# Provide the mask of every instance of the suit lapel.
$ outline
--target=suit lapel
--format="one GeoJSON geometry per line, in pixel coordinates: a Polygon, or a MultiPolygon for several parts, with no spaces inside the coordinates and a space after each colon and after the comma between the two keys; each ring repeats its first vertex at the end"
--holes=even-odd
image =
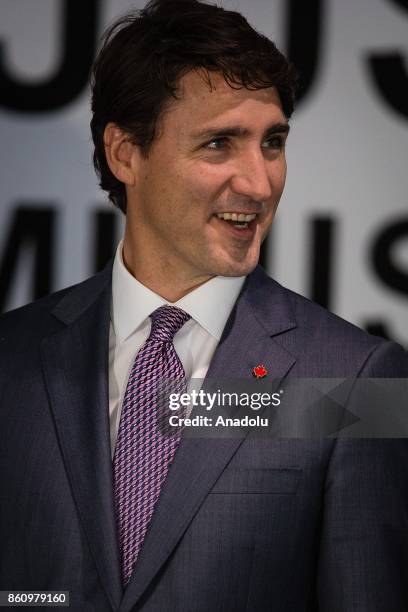
{"type": "Polygon", "coordinates": [[[111,270],[110,265],[99,275],[80,285],[64,297],[52,313],[67,325],[59,332],[45,339],[42,345],[42,357],[44,373],[57,432],[68,476],[81,523],[87,538],[103,586],[114,609],[118,609],[122,594],[112,488],[112,470],[110,449],[108,405],[108,372],[110,285],[111,270]]]}
{"type": "MultiPolygon", "coordinates": [[[[132,577],[124,594],[120,612],[129,612],[140,598],[148,585],[168,558],[214,484],[242,442],[243,438],[186,438],[182,440],[162,491],[132,577]]],[[[279,285],[267,277],[259,267],[247,280],[228,321],[217,349],[210,365],[204,385],[211,380],[251,378],[252,367],[262,363],[266,366],[270,378],[279,380],[285,376],[296,361],[273,337],[297,326],[288,299],[279,285]]]]}

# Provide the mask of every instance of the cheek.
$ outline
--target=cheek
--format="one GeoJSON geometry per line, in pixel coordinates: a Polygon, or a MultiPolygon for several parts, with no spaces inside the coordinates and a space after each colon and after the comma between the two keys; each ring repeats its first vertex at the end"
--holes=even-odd
{"type": "Polygon", "coordinates": [[[185,204],[188,214],[207,218],[209,213],[213,212],[215,203],[221,190],[220,186],[222,183],[207,173],[197,173],[193,175],[186,175],[183,180],[180,186],[185,200],[185,204]]]}
{"type": "Polygon", "coordinates": [[[281,190],[282,192],[285,184],[287,172],[287,168],[286,159],[284,159],[281,170],[280,175],[281,186],[281,190]]]}
{"type": "Polygon", "coordinates": [[[277,205],[282,194],[285,185],[286,177],[286,163],[281,163],[283,164],[276,168],[271,178],[271,183],[273,187],[273,193],[274,199],[277,205]]]}

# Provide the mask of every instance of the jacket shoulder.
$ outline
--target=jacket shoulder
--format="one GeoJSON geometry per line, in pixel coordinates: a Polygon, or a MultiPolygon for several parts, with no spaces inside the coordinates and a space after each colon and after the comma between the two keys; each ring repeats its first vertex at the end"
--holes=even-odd
{"type": "Polygon", "coordinates": [[[310,335],[326,335],[331,338],[346,341],[349,339],[365,346],[373,346],[386,341],[385,339],[371,334],[365,330],[350,322],[315,302],[289,289],[282,287],[283,291],[287,292],[288,297],[294,309],[298,323],[302,327],[308,330],[310,335]]]}
{"type": "Polygon", "coordinates": [[[268,295],[267,308],[271,311],[278,300],[280,312],[286,311],[294,322],[293,329],[275,338],[288,350],[298,358],[298,362],[305,365],[305,376],[332,377],[353,376],[361,372],[366,376],[408,376],[408,361],[406,353],[399,344],[371,334],[328,310],[307,298],[281,285],[262,270],[257,272],[258,282],[264,287],[263,296],[268,295]]]}
{"type": "Polygon", "coordinates": [[[92,303],[98,293],[110,278],[108,266],[102,271],[80,282],[52,293],[19,308],[8,311],[0,316],[0,345],[10,339],[25,338],[27,342],[59,330],[63,323],[64,315],[69,323],[70,312],[79,313],[92,303]]]}

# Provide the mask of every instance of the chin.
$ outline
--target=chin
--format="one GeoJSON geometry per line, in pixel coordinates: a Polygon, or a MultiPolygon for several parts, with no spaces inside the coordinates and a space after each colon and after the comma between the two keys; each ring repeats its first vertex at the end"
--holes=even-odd
{"type": "Polygon", "coordinates": [[[225,262],[225,264],[221,266],[218,266],[217,275],[227,277],[233,277],[246,276],[252,272],[258,264],[259,259],[259,258],[250,261],[240,262],[225,262]]]}

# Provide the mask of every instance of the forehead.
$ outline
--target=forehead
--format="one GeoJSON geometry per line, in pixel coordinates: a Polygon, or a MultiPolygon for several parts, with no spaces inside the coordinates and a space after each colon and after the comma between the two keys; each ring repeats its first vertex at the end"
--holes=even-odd
{"type": "Polygon", "coordinates": [[[205,71],[191,71],[181,78],[178,85],[178,100],[172,101],[164,117],[163,127],[171,128],[183,134],[193,129],[204,128],[208,125],[221,128],[225,125],[235,123],[249,129],[264,129],[274,123],[286,123],[278,91],[275,87],[256,90],[249,90],[243,87],[237,89],[230,86],[221,74],[214,72],[210,74],[210,81],[205,71]]]}

